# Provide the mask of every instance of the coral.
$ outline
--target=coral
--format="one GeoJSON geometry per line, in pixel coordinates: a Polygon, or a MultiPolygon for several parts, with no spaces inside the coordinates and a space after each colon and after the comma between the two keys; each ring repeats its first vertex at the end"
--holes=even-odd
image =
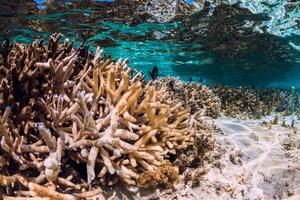
{"type": "Polygon", "coordinates": [[[198,186],[201,181],[203,176],[208,172],[211,165],[210,163],[216,159],[214,154],[216,146],[215,138],[213,136],[213,127],[205,123],[204,119],[202,117],[195,115],[192,117],[196,117],[198,125],[202,127],[198,131],[195,136],[195,142],[193,146],[191,146],[179,155],[174,162],[179,168],[180,174],[183,174],[183,181],[187,184],[192,184],[192,186],[198,186]]]}
{"type": "Polygon", "coordinates": [[[274,113],[279,112],[284,115],[289,115],[295,113],[297,114],[300,113],[300,99],[298,95],[294,92],[289,90],[277,89],[258,89],[246,87],[242,87],[236,88],[227,86],[219,85],[211,85],[210,87],[214,94],[218,96],[221,100],[222,106],[221,110],[224,115],[232,117],[249,118],[260,118],[267,115],[274,113]]]}
{"type": "Polygon", "coordinates": [[[164,185],[162,186],[172,186],[174,182],[175,183],[179,181],[179,169],[175,167],[173,167],[170,163],[166,162],[156,169],[152,171],[147,171],[141,174],[138,179],[138,183],[143,187],[156,186],[164,185]]]}
{"type": "Polygon", "coordinates": [[[181,102],[184,102],[184,107],[189,108],[191,113],[196,113],[200,111],[206,116],[215,117],[219,115],[221,108],[221,103],[218,97],[212,93],[212,91],[207,87],[203,85],[196,83],[186,83],[181,81],[177,78],[170,77],[166,77],[153,82],[158,87],[165,87],[167,92],[170,94],[171,98],[175,99],[181,102]]]}
{"type": "Polygon", "coordinates": [[[180,100],[173,101],[173,94],[168,94],[165,90],[165,86],[158,89],[151,84],[141,84],[142,75],[138,73],[132,76],[132,71],[127,65],[127,60],[118,60],[102,59],[102,51],[99,47],[94,55],[83,46],[76,48],[67,40],[62,44],[58,43],[62,35],[56,34],[51,36],[47,46],[42,45],[41,40],[27,46],[15,42],[7,55],[1,54],[0,61],[1,69],[0,88],[1,100],[0,109],[2,117],[0,121],[1,143],[1,168],[0,185],[6,187],[5,199],[14,199],[30,197],[52,199],[67,199],[90,198],[101,193],[100,185],[111,185],[118,181],[124,182],[128,185],[149,186],[165,184],[169,185],[178,181],[178,171],[176,166],[172,166],[170,158],[176,156],[194,144],[196,138],[204,143],[213,141],[205,140],[207,134],[200,119],[203,113],[196,113],[192,115],[180,100]]]}

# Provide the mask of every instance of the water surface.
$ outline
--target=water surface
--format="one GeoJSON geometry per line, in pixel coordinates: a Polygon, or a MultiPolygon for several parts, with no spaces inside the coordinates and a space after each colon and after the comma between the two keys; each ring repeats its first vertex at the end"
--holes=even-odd
{"type": "Polygon", "coordinates": [[[7,37],[13,40],[29,44],[37,38],[48,38],[52,32],[62,32],[66,38],[76,41],[77,46],[84,42],[92,51],[98,46],[104,47],[105,52],[115,58],[129,58],[131,66],[147,74],[154,66],[159,67],[159,76],[178,76],[184,80],[202,81],[206,84],[215,83],[220,83],[237,86],[272,87],[288,88],[293,87],[300,88],[300,46],[299,19],[300,13],[299,2],[290,0],[284,1],[266,1],[258,0],[247,3],[249,1],[228,1],[222,4],[216,3],[198,4],[199,11],[183,18],[176,18],[172,21],[161,23],[150,21],[145,17],[132,14],[131,8],[114,4],[109,2],[81,1],[51,1],[52,3],[39,2],[33,5],[29,0],[17,6],[14,10],[0,13],[0,41],[7,37]]]}

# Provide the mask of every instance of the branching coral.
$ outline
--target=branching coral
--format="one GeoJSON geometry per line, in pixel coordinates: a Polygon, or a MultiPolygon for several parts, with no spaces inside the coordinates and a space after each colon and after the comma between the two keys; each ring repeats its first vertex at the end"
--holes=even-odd
{"type": "Polygon", "coordinates": [[[165,87],[167,92],[170,94],[171,98],[176,99],[184,103],[185,107],[190,109],[191,113],[196,113],[200,111],[206,116],[217,117],[220,113],[221,107],[221,103],[218,97],[214,94],[212,92],[209,88],[203,85],[195,83],[185,83],[176,78],[166,77],[167,78],[159,79],[153,83],[158,87],[165,87]]]}
{"type": "Polygon", "coordinates": [[[257,89],[246,87],[235,88],[226,86],[218,85],[213,85],[209,87],[211,88],[215,95],[219,96],[222,103],[222,114],[233,117],[249,118],[259,118],[263,116],[268,115],[274,112],[280,112],[287,115],[295,113],[298,114],[300,113],[299,107],[300,99],[296,92],[291,90],[275,89],[257,89]]]}
{"type": "Polygon", "coordinates": [[[1,112],[2,116],[0,121],[1,141],[1,169],[0,186],[7,186],[6,199],[37,197],[35,199],[87,199],[102,192],[99,188],[101,184],[113,185],[118,179],[129,185],[137,185],[141,186],[165,183],[169,184],[178,180],[178,169],[170,165],[169,157],[195,143],[195,138],[201,138],[201,124],[195,116],[191,116],[188,109],[184,107],[182,101],[172,101],[172,95],[167,95],[164,87],[158,89],[150,84],[144,85],[141,81],[141,74],[131,76],[131,70],[127,65],[127,60],[122,61],[102,60],[101,55],[102,51],[99,47],[94,55],[83,47],[75,48],[67,41],[63,44],[59,44],[60,34],[52,35],[47,46],[43,46],[41,42],[37,41],[28,46],[16,43],[12,47],[7,57],[0,57],[1,71],[1,112]],[[156,172],[160,172],[160,176],[149,176],[156,172]]]}

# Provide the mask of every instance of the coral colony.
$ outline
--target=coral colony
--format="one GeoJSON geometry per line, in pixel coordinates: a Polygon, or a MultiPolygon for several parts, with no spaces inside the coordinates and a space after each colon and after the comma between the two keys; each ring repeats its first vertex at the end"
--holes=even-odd
{"type": "MultiPolygon", "coordinates": [[[[4,199],[42,199],[89,199],[102,192],[102,186],[111,186],[118,182],[127,186],[146,187],[164,185],[171,185],[179,180],[179,167],[173,162],[178,157],[180,152],[187,152],[195,143],[202,144],[214,143],[211,137],[211,131],[206,131],[207,126],[202,121],[203,114],[190,109],[183,100],[172,93],[165,84],[155,84],[151,81],[146,83],[142,81],[142,73],[133,74],[131,69],[127,66],[127,60],[115,60],[101,58],[102,51],[99,47],[94,55],[82,46],[76,48],[67,39],[63,44],[59,44],[60,34],[55,34],[50,37],[47,47],[37,40],[30,45],[25,45],[17,43],[10,45],[8,41],[3,42],[0,59],[1,87],[1,97],[0,108],[1,112],[0,129],[1,136],[0,177],[0,184],[4,189],[4,199]]],[[[214,106],[219,103],[215,101],[214,106]]]]}
{"type": "Polygon", "coordinates": [[[264,89],[260,89],[248,87],[243,87],[235,88],[217,84],[219,85],[211,85],[210,88],[215,95],[218,96],[221,102],[221,113],[226,116],[241,118],[258,118],[275,113],[281,113],[283,116],[296,114],[299,115],[300,111],[300,100],[299,95],[294,93],[292,90],[274,89],[270,88],[264,89]]]}
{"type": "Polygon", "coordinates": [[[180,99],[184,104],[186,108],[189,108],[192,114],[202,111],[203,115],[215,118],[218,117],[221,111],[221,103],[219,97],[214,94],[208,87],[200,84],[194,83],[186,83],[182,82],[179,78],[170,77],[166,77],[156,81],[155,82],[156,85],[164,85],[167,89],[168,93],[172,94],[171,97],[176,99],[180,99]]]}

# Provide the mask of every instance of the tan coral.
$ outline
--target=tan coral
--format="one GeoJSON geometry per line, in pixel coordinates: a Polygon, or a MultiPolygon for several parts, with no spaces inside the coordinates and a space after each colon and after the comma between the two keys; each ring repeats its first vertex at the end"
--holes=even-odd
{"type": "Polygon", "coordinates": [[[138,181],[139,185],[143,187],[158,186],[165,186],[169,187],[173,185],[174,183],[178,183],[179,181],[179,170],[176,166],[175,169],[170,163],[166,162],[164,162],[161,166],[152,171],[147,171],[143,173],[139,176],[138,181]]]}
{"type": "MultiPolygon", "coordinates": [[[[99,152],[107,172],[112,175],[116,174],[122,178],[126,183],[135,185],[138,175],[136,169],[139,165],[146,170],[153,170],[161,165],[166,154],[171,153],[175,153],[176,149],[184,148],[193,143],[193,132],[187,129],[189,113],[182,107],[171,111],[170,106],[164,102],[160,102],[156,97],[157,92],[153,86],[149,86],[144,89],[140,81],[129,82],[130,79],[127,70],[126,64],[119,61],[114,65],[104,66],[105,64],[94,69],[91,76],[86,76],[87,85],[79,89],[75,102],[79,104],[80,108],[63,118],[57,117],[66,121],[60,121],[60,124],[66,123],[72,125],[66,133],[71,139],[69,144],[71,148],[76,148],[91,149],[88,158],[88,179],[90,183],[95,178],[95,174],[91,168],[95,165],[95,160],[99,152]],[[74,122],[78,133],[73,139],[72,130],[74,122]],[[126,156],[124,160],[117,160],[122,156],[126,156]]],[[[67,130],[67,126],[62,128],[67,130]]],[[[58,129],[63,127],[54,127],[58,129]]],[[[103,172],[101,176],[106,175],[103,172]]]]}
{"type": "Polygon", "coordinates": [[[36,40],[30,47],[16,43],[8,57],[9,64],[1,82],[2,88],[3,104],[1,110],[2,117],[0,121],[1,136],[1,150],[5,153],[1,160],[1,185],[6,186],[16,182],[22,184],[27,190],[18,192],[18,197],[26,197],[51,199],[56,198],[65,199],[88,198],[93,194],[99,194],[99,184],[112,184],[118,179],[129,185],[153,185],[165,183],[170,184],[177,181],[178,171],[176,166],[167,165],[170,156],[194,144],[196,135],[201,135],[201,124],[180,101],[172,101],[172,95],[165,95],[165,88],[158,89],[150,84],[143,84],[139,73],[133,76],[132,71],[127,65],[127,60],[101,60],[102,49],[98,48],[94,56],[81,57],[80,48],[76,49],[66,41],[63,45],[58,43],[60,35],[51,36],[48,47],[41,47],[36,40]],[[15,175],[9,176],[6,172],[8,167],[7,162],[11,158],[16,161],[18,169],[14,171],[15,175]],[[83,177],[74,165],[86,165],[87,177],[83,177]],[[141,181],[146,174],[154,174],[160,171],[162,176],[151,176],[146,181],[141,181]],[[19,81],[11,79],[11,72],[15,77],[19,77],[19,81]],[[25,88],[18,91],[17,87],[23,84],[25,88]],[[3,107],[8,103],[11,107],[3,107]]]}

